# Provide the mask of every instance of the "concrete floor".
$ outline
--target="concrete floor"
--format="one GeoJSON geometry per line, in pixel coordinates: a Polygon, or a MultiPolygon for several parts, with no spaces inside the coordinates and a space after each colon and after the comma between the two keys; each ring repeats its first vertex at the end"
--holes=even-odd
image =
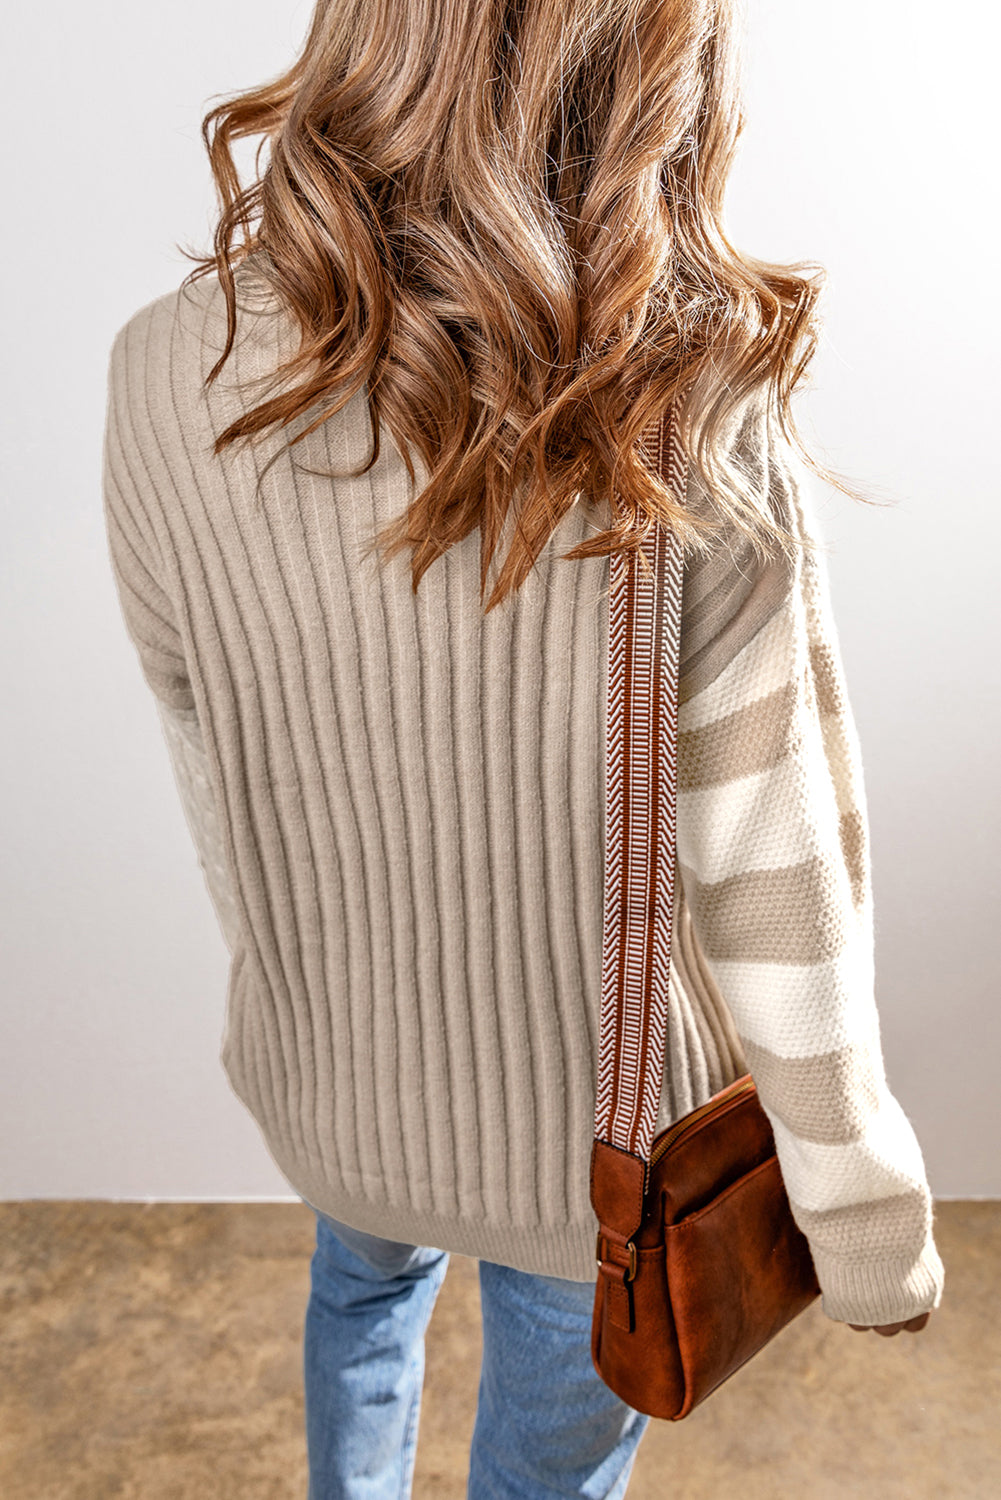
{"type": "MultiPolygon", "coordinates": [[[[301,1334],[315,1221],[304,1205],[211,1205],[32,1201],[0,1205],[0,1495],[9,1500],[302,1500],[306,1493],[301,1378],[301,1334]]],[[[1001,1260],[1001,1202],[937,1202],[935,1235],[948,1272],[944,1302],[922,1333],[885,1339],[825,1319],[817,1302],[684,1421],[650,1423],[628,1488],[630,1500],[847,1500],[1001,1500],[1001,1336],[997,1302],[1001,1260]]],[[[454,1256],[430,1326],[414,1500],[465,1500],[466,1455],[473,1422],[480,1353],[476,1262],[454,1256]]]]}

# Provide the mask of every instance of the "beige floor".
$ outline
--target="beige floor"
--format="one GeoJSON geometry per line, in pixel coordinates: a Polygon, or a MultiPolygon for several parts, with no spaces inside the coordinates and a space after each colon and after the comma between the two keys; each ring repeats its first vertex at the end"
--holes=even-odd
{"type": "MultiPolygon", "coordinates": [[[[9,1500],[305,1500],[301,1375],[301,1331],[314,1219],[302,1205],[151,1205],[43,1201],[0,1204],[0,1495],[9,1500]]],[[[630,1500],[848,1500],[1001,1500],[1001,1340],[997,1293],[1001,1266],[1001,1202],[937,1203],[936,1236],[948,1273],[945,1300],[923,1333],[885,1339],[825,1319],[817,1302],[692,1415],[680,1423],[653,1422],[643,1441],[629,1491],[630,1500]]],[[[480,1346],[476,1263],[454,1256],[428,1334],[427,1369],[414,1494],[417,1500],[465,1500],[465,1461],[474,1413],[480,1346]]]]}

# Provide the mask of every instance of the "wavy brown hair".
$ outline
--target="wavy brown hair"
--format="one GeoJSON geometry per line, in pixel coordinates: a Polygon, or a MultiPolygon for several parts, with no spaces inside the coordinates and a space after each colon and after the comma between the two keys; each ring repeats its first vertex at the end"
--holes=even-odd
{"type": "Polygon", "coordinates": [[[573,560],[638,547],[656,523],[677,527],[687,548],[704,553],[729,522],[750,537],[759,556],[812,543],[781,525],[740,465],[732,435],[754,403],[818,474],[863,499],[808,454],[796,430],[790,403],[816,347],[822,267],[773,265],[736,252],[723,229],[723,193],[743,121],[739,100],[737,20],[733,0],[318,0],[301,52],[286,74],[211,108],[201,126],[221,205],[212,254],[198,257],[184,284],[215,271],[227,298],[227,341],[206,382],[216,379],[236,339],[237,269],[250,259],[299,329],[299,350],[280,369],[285,389],[248,410],[216,437],[215,450],[305,417],[297,443],[366,387],[374,441],[363,474],[380,456],[380,423],[385,420],[415,480],[411,449],[422,455],[430,481],[377,540],[387,558],[410,546],[413,591],[433,560],[480,525],[482,593],[508,508],[516,502],[514,539],[486,610],[520,585],[555,527],[580,495],[611,501],[611,525],[564,556],[573,560]],[[650,462],[644,436],[677,397],[685,451],[715,505],[717,520],[685,508],[650,462]],[[242,188],[232,155],[234,141],[259,136],[255,181],[242,188]]]}

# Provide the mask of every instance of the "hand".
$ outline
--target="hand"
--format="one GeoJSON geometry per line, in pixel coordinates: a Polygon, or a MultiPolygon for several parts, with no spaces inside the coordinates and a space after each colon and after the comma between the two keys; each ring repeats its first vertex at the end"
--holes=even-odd
{"type": "Polygon", "coordinates": [[[893,1323],[885,1325],[864,1325],[848,1324],[849,1327],[857,1331],[867,1331],[871,1329],[883,1336],[892,1336],[903,1330],[911,1332],[917,1332],[924,1328],[930,1317],[929,1310],[906,1321],[893,1323]]]}

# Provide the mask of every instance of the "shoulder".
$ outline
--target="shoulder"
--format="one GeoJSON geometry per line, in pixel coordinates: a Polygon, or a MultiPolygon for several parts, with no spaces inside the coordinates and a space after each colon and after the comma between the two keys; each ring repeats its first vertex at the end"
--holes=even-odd
{"type": "Polygon", "coordinates": [[[169,292],[142,305],[115,331],[110,348],[107,373],[109,413],[113,413],[119,426],[141,444],[174,425],[179,398],[189,408],[201,376],[204,340],[219,326],[225,329],[224,298],[216,276],[169,292]]]}
{"type": "MultiPolygon", "coordinates": [[[[225,291],[216,272],[188,281],[140,306],[114,334],[109,355],[109,375],[113,384],[139,385],[153,390],[159,385],[188,381],[202,383],[226,348],[230,314],[225,291]]],[[[234,342],[225,366],[226,374],[242,379],[262,357],[273,362],[282,341],[275,322],[281,315],[274,297],[261,275],[247,262],[235,270],[234,342]]]]}
{"type": "Polygon", "coordinates": [[[226,309],[224,292],[217,276],[213,274],[160,295],[138,308],[114,334],[109,355],[109,378],[114,386],[149,386],[169,378],[174,371],[200,368],[203,353],[216,348],[215,358],[225,346],[226,309]]]}
{"type": "MultiPolygon", "coordinates": [[[[748,536],[726,519],[722,531],[709,550],[686,558],[680,695],[683,702],[711,684],[784,606],[795,600],[802,560],[798,552],[792,555],[774,546],[769,556],[760,554],[748,536]]],[[[800,501],[801,469],[793,449],[778,429],[760,392],[736,412],[723,441],[729,462],[743,477],[754,509],[797,537],[804,534],[800,501]]],[[[687,505],[698,513],[721,522],[725,520],[694,466],[689,467],[687,505]]]]}
{"type": "MultiPolygon", "coordinates": [[[[782,431],[772,409],[767,392],[759,386],[731,414],[719,435],[718,444],[729,467],[736,470],[745,482],[748,502],[762,515],[796,533],[798,518],[794,496],[801,463],[792,445],[782,431]]],[[[722,538],[724,547],[728,547],[744,535],[718,507],[695,467],[690,466],[686,503],[688,507],[699,514],[725,522],[722,538]]]]}
{"type": "Polygon", "coordinates": [[[207,377],[226,351],[229,313],[224,287],[214,272],[182,285],[141,305],[116,331],[111,342],[107,371],[109,411],[142,448],[154,443],[169,450],[174,442],[199,443],[241,413],[256,382],[274,373],[284,352],[285,330],[276,326],[277,305],[259,277],[241,266],[235,276],[236,292],[234,340],[215,382],[210,387],[207,377]]]}

